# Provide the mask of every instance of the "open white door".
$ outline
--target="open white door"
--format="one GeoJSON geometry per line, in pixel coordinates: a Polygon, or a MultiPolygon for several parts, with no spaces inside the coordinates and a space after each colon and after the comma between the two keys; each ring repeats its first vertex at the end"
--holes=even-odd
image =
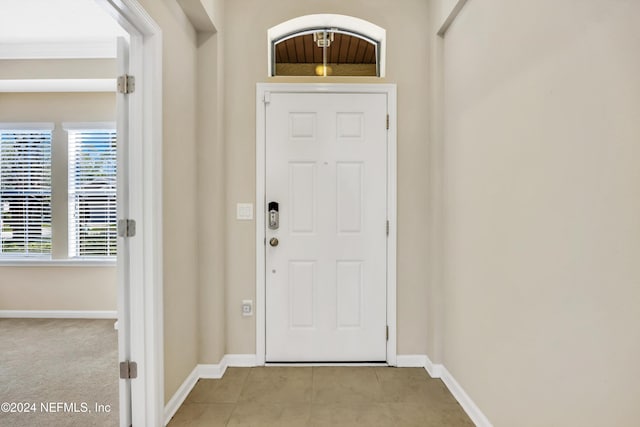
{"type": "MultiPolygon", "coordinates": [[[[129,267],[129,239],[118,237],[117,267],[118,271],[118,346],[119,362],[131,360],[131,333],[129,267]]],[[[129,218],[128,163],[129,131],[129,98],[118,90],[116,97],[117,122],[117,218],[129,218]]],[[[131,380],[125,379],[119,379],[119,395],[120,427],[128,427],[132,425],[131,400],[131,380]]],[[[127,40],[123,38],[118,38],[117,49],[117,70],[118,76],[129,75],[129,45],[127,40]]]]}
{"type": "Polygon", "coordinates": [[[162,51],[162,30],[136,0],[98,0],[129,34],[128,40],[118,40],[118,75],[134,76],[136,80],[125,93],[117,92],[118,163],[118,218],[130,220],[134,226],[128,236],[118,238],[118,270],[119,360],[135,362],[137,369],[136,378],[120,381],[120,426],[162,426],[167,418],[164,412],[163,326],[162,309],[162,51]]]}

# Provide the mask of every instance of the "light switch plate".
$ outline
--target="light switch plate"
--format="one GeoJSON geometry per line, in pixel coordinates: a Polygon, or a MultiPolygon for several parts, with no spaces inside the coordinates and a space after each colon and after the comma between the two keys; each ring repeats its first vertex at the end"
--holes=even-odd
{"type": "Polygon", "coordinates": [[[237,203],[237,220],[253,220],[253,204],[251,203],[237,203]]]}

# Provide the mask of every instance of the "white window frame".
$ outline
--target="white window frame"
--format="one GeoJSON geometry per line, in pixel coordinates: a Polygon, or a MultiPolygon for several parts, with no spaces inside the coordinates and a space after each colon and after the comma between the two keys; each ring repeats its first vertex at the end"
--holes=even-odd
{"type": "MultiPolygon", "coordinates": [[[[71,169],[72,163],[72,154],[69,149],[67,152],[68,178],[68,182],[67,186],[68,192],[68,220],[67,224],[68,230],[68,259],[80,262],[106,263],[107,264],[116,262],[116,256],[90,256],[76,255],[71,248],[76,246],[77,232],[72,216],[75,211],[76,200],[75,196],[76,192],[72,189],[73,173],[71,169]]],[[[99,131],[103,131],[116,132],[116,122],[65,122],[61,124],[63,129],[67,134],[67,147],[70,147],[71,141],[72,133],[76,132],[99,131]]]]}
{"type": "MultiPolygon", "coordinates": [[[[37,132],[51,132],[51,147],[53,143],[53,132],[55,128],[54,123],[48,122],[4,122],[0,124],[0,134],[7,131],[16,132],[32,131],[37,132]]],[[[18,265],[37,263],[47,263],[51,262],[52,252],[40,254],[4,254],[0,253],[0,265],[5,266],[9,264],[20,264],[18,265]]],[[[52,184],[50,184],[49,192],[51,198],[52,190],[52,184]]]]}

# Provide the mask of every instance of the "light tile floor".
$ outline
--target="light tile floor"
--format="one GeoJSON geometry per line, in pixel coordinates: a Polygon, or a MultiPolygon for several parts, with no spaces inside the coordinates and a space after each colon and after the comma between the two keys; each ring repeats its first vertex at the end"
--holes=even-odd
{"type": "Polygon", "coordinates": [[[221,380],[199,380],[196,385],[170,423],[168,427],[259,426],[285,427],[290,426],[375,426],[457,427],[474,425],[440,380],[430,378],[424,369],[417,368],[365,367],[258,367],[254,368],[229,368],[221,380]]]}

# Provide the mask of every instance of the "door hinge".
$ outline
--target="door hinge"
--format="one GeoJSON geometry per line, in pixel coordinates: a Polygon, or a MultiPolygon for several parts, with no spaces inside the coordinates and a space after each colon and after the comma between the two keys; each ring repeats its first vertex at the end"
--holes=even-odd
{"type": "Polygon", "coordinates": [[[388,219],[386,222],[386,235],[389,236],[390,228],[390,223],[388,219]]]}
{"type": "Polygon", "coordinates": [[[389,328],[387,324],[386,329],[386,341],[390,340],[389,339],[389,328]]]}
{"type": "Polygon", "coordinates": [[[133,93],[135,90],[135,77],[131,75],[124,74],[117,78],[117,89],[119,93],[126,94],[133,93]]]}
{"type": "Polygon", "coordinates": [[[120,379],[133,379],[137,378],[137,362],[125,361],[124,362],[120,362],[119,366],[120,370],[120,379]]]}
{"type": "Polygon", "coordinates": [[[264,93],[263,103],[268,104],[271,102],[270,93],[268,91],[264,93]]]}
{"type": "Polygon", "coordinates": [[[388,130],[390,127],[390,118],[389,114],[387,114],[386,119],[386,129],[388,130]]]}
{"type": "Polygon", "coordinates": [[[135,220],[129,219],[122,219],[118,221],[118,237],[131,237],[135,236],[136,232],[136,224],[135,220]]]}

